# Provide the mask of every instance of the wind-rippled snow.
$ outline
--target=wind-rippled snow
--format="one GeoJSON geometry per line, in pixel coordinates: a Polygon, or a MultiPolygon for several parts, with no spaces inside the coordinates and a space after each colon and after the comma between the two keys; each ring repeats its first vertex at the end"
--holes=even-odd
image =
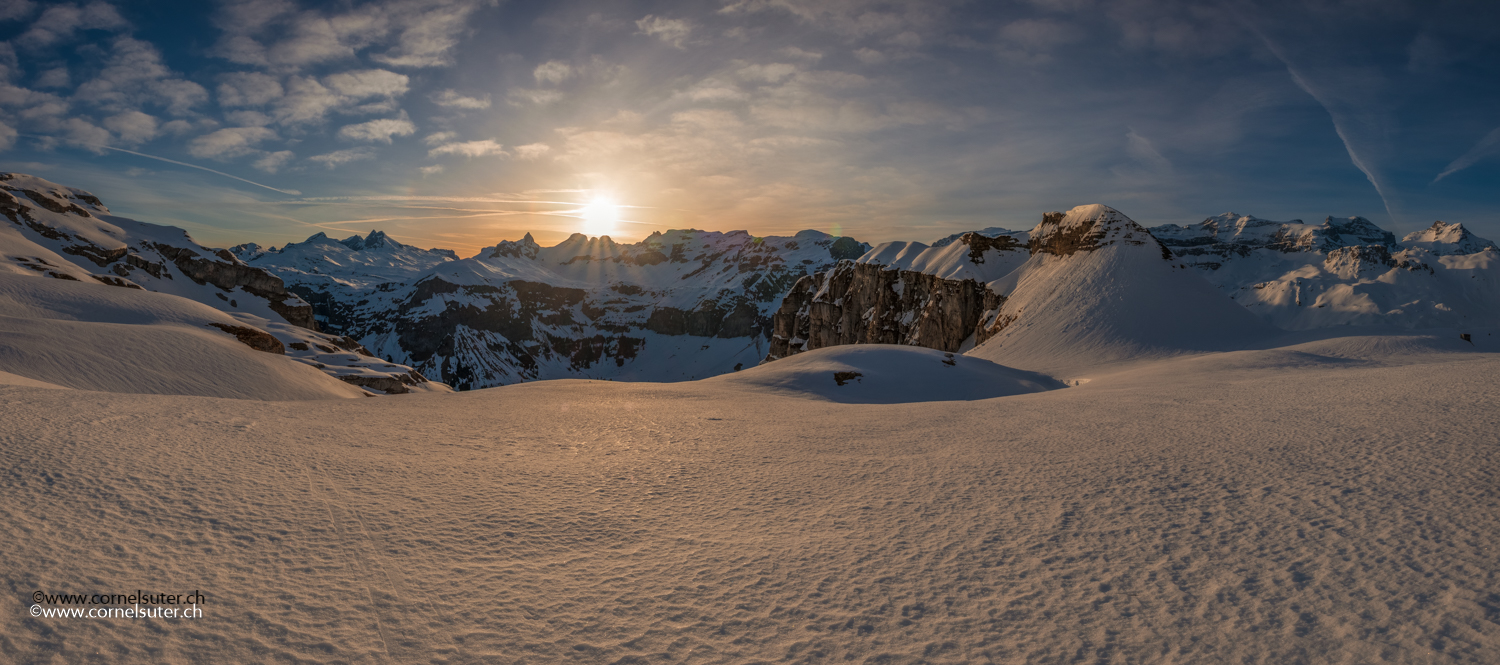
{"type": "Polygon", "coordinates": [[[458,394],[278,403],[177,396],[116,394],[0,384],[0,514],[9,538],[0,552],[0,576],[11,600],[0,614],[0,660],[21,663],[78,662],[536,663],[958,662],[1491,662],[1500,650],[1496,379],[1500,358],[1489,336],[1474,346],[1414,335],[1304,341],[1293,346],[1152,361],[1092,376],[1084,386],[977,401],[860,405],[797,397],[734,381],[658,384],[550,381],[458,394]],[[132,592],[136,589],[203,592],[205,617],[194,621],[33,619],[30,594],[132,592]]]}

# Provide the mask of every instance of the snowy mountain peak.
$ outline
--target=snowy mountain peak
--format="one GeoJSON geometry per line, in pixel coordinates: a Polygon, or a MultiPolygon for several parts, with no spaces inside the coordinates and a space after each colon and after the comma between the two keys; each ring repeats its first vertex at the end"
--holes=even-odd
{"type": "Polygon", "coordinates": [[[55,213],[91,217],[89,209],[102,214],[111,214],[99,199],[85,190],[59,185],[38,177],[17,173],[0,173],[0,194],[0,214],[13,215],[18,203],[16,195],[27,199],[44,209],[55,213]]]}
{"type": "Polygon", "coordinates": [[[516,258],[535,259],[541,247],[534,239],[532,235],[528,232],[520,241],[502,241],[493,247],[481,252],[480,256],[487,259],[504,258],[516,258]]]}
{"type": "Polygon", "coordinates": [[[1466,255],[1489,250],[1497,250],[1495,243],[1472,234],[1460,223],[1450,224],[1437,220],[1432,226],[1425,230],[1409,234],[1403,238],[1403,244],[1409,247],[1419,247],[1426,249],[1434,255],[1466,255]]]}
{"type": "Polygon", "coordinates": [[[400,249],[406,247],[390,238],[383,231],[373,230],[365,238],[355,235],[338,242],[355,251],[372,250],[388,247],[392,249],[400,249]]]}
{"type": "Polygon", "coordinates": [[[1365,245],[1381,245],[1391,249],[1400,249],[1393,234],[1384,230],[1366,218],[1354,216],[1337,220],[1330,216],[1325,219],[1323,226],[1329,230],[1325,243],[1338,242],[1340,246],[1365,245]]]}
{"type": "Polygon", "coordinates": [[[1152,234],[1119,211],[1101,204],[1091,204],[1076,207],[1066,212],[1048,212],[1043,214],[1043,221],[1029,232],[1029,247],[1032,254],[1044,253],[1059,256],[1068,256],[1080,251],[1091,251],[1118,243],[1135,246],[1154,245],[1166,259],[1171,255],[1152,234]]]}

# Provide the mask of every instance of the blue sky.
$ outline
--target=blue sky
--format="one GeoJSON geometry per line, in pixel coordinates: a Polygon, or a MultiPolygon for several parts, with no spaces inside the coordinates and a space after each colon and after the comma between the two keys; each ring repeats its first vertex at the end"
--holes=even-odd
{"type": "Polygon", "coordinates": [[[1097,202],[1114,206],[1144,224],[1191,223],[1226,210],[1280,220],[1363,215],[1400,234],[1442,219],[1500,238],[1500,2],[1035,0],[1008,2],[853,0],[722,0],[714,2],[512,2],[453,0],[306,3],[294,0],[82,2],[8,1],[0,12],[0,166],[94,191],[122,215],[185,227],[201,242],[279,244],[323,231],[337,237],[379,228],[408,243],[469,251],[532,231],[545,244],[585,229],[630,241],[664,228],[743,229],[766,236],[813,228],[870,241],[921,240],[987,226],[1030,228],[1044,211],[1097,202]]]}

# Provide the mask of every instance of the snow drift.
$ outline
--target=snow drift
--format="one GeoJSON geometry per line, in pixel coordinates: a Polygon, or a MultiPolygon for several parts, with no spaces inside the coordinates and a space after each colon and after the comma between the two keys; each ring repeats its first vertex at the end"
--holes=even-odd
{"type": "Polygon", "coordinates": [[[276,353],[257,350],[238,336],[244,336],[261,345],[279,344],[271,336],[206,305],[170,295],[91,284],[0,274],[0,369],[17,376],[76,389],[112,392],[190,395],[261,400],[296,400],[362,397],[365,391],[276,353]]]}
{"type": "Polygon", "coordinates": [[[1062,383],[1043,375],[1002,366],[982,359],[918,347],[880,344],[863,344],[821,348],[736,373],[707,379],[710,385],[753,387],[820,398],[840,403],[887,404],[936,401],[968,401],[1045,391],[1065,387],[1062,383]]]}

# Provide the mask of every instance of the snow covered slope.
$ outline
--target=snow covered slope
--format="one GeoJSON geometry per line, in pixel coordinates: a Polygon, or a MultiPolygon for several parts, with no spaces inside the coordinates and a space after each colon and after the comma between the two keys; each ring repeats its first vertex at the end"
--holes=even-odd
{"type": "Polygon", "coordinates": [[[148,224],[112,215],[99,199],[82,190],[66,187],[24,174],[0,173],[0,212],[10,223],[0,222],[0,270],[167,293],[229,311],[239,311],[312,328],[312,308],[285,290],[281,280],[244,264],[225,250],[214,250],[198,245],[180,228],[148,224]]]}
{"type": "Polygon", "coordinates": [[[1076,207],[1064,213],[1048,213],[1030,235],[1031,257],[1019,269],[987,286],[1003,298],[1002,305],[985,321],[987,339],[968,354],[1018,368],[1060,373],[1126,359],[1241,348],[1278,333],[1181,264],[1145,229],[1111,207],[1096,204],[1076,207]]]}
{"type": "Polygon", "coordinates": [[[892,270],[908,270],[952,280],[970,279],[981,282],[989,282],[1007,275],[1029,258],[1027,243],[1028,234],[1023,232],[1010,235],[986,236],[979,233],[965,233],[947,243],[930,247],[916,242],[890,242],[879,245],[857,259],[858,263],[878,264],[892,270]]]}
{"type": "Polygon", "coordinates": [[[1071,388],[973,401],[851,405],[731,379],[671,384],[555,380],[447,395],[279,403],[0,387],[0,516],[9,537],[0,552],[0,583],[10,595],[0,622],[0,660],[9,663],[574,663],[1489,663],[1500,650],[1495,574],[1500,568],[1500,513],[1497,502],[1500,354],[1409,334],[1400,339],[1306,340],[1291,347],[1163,359],[1071,388]],[[68,619],[29,616],[32,593],[136,593],[203,593],[202,619],[68,619]]]}
{"type": "Polygon", "coordinates": [[[1282,328],[1297,330],[1343,325],[1384,325],[1411,328],[1449,327],[1470,328],[1500,325],[1500,253],[1491,242],[1472,235],[1461,225],[1438,222],[1425,231],[1410,234],[1402,241],[1359,216],[1345,219],[1328,218],[1321,224],[1277,222],[1227,212],[1190,227],[1168,225],[1151,228],[1151,232],[1172,250],[1178,260],[1201,271],[1204,277],[1263,319],[1282,328]]]}
{"type": "Polygon", "coordinates": [[[0,273],[0,370],[30,379],[78,389],[115,392],[190,395],[263,400],[292,400],[361,397],[364,391],[285,357],[275,348],[281,345],[270,335],[214,308],[172,295],[79,282],[0,273]]]}
{"type": "Polygon", "coordinates": [[[368,237],[357,251],[319,237],[272,252],[246,254],[251,264],[273,271],[317,308],[320,325],[356,339],[374,353],[466,389],[553,378],[600,378],[669,381],[707,377],[757,363],[765,355],[772,311],[796,278],[866,253],[868,245],[810,230],[791,237],[754,237],[744,232],[723,233],[688,230],[654,234],[638,244],[620,244],[607,237],[589,238],[578,233],[554,247],[541,247],[531,237],[499,243],[466,260],[435,260],[427,269],[408,262],[395,274],[390,258],[361,262],[353,258],[370,254],[368,237]],[[379,263],[384,273],[371,277],[371,263],[379,263]]]}
{"type": "MultiPolygon", "coordinates": [[[[0,173],[0,213],[9,221],[0,221],[0,274],[80,283],[97,291],[91,298],[98,302],[155,303],[124,295],[125,290],[144,290],[178,297],[227,314],[217,322],[247,331],[241,336],[260,349],[289,355],[342,380],[362,386],[373,394],[400,393],[416,390],[445,390],[408,367],[369,356],[356,342],[316,332],[312,307],[285,289],[282,279],[243,262],[230,252],[198,245],[182,229],[145,223],[112,215],[98,198],[80,189],[66,187],[24,174],[0,173]]],[[[145,345],[111,349],[106,336],[71,336],[71,344],[90,338],[102,346],[96,349],[70,348],[66,353],[97,352],[107,355],[169,353],[150,362],[171,362],[169,346],[152,346],[148,329],[118,330],[145,345]]],[[[180,387],[167,390],[197,394],[221,394],[180,387]]],[[[248,394],[267,394],[262,386],[242,389],[248,394]]],[[[127,389],[129,382],[115,381],[109,389],[127,389]]],[[[141,389],[156,392],[160,386],[147,381],[141,389]]],[[[116,306],[116,313],[128,319],[132,316],[116,306]]],[[[88,319],[92,323],[116,323],[121,321],[88,319]]],[[[44,290],[48,285],[36,284],[28,286],[44,290]]],[[[51,323],[71,330],[77,326],[51,323]]]]}

